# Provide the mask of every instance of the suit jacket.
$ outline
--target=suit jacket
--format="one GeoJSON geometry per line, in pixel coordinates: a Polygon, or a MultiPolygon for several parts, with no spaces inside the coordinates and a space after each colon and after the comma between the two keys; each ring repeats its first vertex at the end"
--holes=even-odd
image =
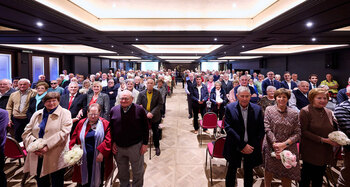
{"type": "MultiPolygon", "coordinates": [[[[250,102],[255,103],[257,103],[259,99],[258,94],[254,88],[250,86],[248,86],[248,87],[252,96],[254,94],[258,95],[255,97],[251,97],[250,102]]],[[[240,88],[240,84],[238,87],[237,85],[234,89],[234,95],[237,101],[237,94],[236,96],[239,86],[240,88]]]]}
{"type": "MultiPolygon", "coordinates": [[[[162,107],[163,101],[160,91],[153,89],[153,93],[150,106],[150,111],[153,115],[153,117],[151,120],[152,123],[159,123],[161,120],[161,113],[160,111],[162,107]]],[[[148,100],[147,97],[147,89],[139,93],[136,104],[141,105],[142,105],[145,110],[146,110],[148,100]]]]}
{"type": "MultiPolygon", "coordinates": [[[[109,96],[108,95],[103,93],[99,93],[98,99],[97,99],[96,103],[100,105],[101,109],[101,113],[100,116],[105,119],[109,120],[109,116],[110,106],[109,96]]],[[[87,95],[87,101],[86,106],[88,107],[90,102],[93,97],[94,94],[92,93],[87,95]]]]}
{"type": "MultiPolygon", "coordinates": [[[[78,114],[82,108],[85,115],[87,110],[86,100],[86,96],[85,94],[81,94],[78,92],[75,97],[73,101],[69,110],[71,113],[71,118],[75,118],[78,114]]],[[[60,99],[60,106],[63,108],[68,109],[69,104],[70,96],[69,94],[64,94],[66,95],[62,95],[60,99]]]]}
{"type": "MultiPolygon", "coordinates": [[[[216,105],[216,90],[214,87],[211,91],[210,96],[210,100],[212,104],[212,108],[214,108],[216,105]]],[[[227,99],[225,90],[223,89],[221,89],[220,92],[220,98],[223,100],[222,105],[224,106],[228,103],[228,99],[227,99]]]]}
{"type": "Polygon", "coordinates": [[[226,90],[225,91],[225,93],[229,93],[231,90],[232,89],[233,89],[232,81],[228,81],[227,85],[225,82],[225,81],[220,82],[222,83],[222,87],[221,85],[222,89],[226,90]]]}
{"type": "Polygon", "coordinates": [[[6,110],[6,106],[8,101],[11,94],[16,91],[15,89],[11,88],[10,89],[10,90],[3,95],[0,99],[0,108],[1,108],[6,110]]]}
{"type": "Polygon", "coordinates": [[[146,89],[145,85],[141,83],[140,82],[137,86],[135,83],[134,88],[140,92],[146,89]]]}
{"type": "Polygon", "coordinates": [[[243,156],[248,162],[251,167],[254,167],[262,163],[261,145],[264,135],[264,124],[262,111],[260,106],[249,102],[248,111],[247,127],[248,135],[248,142],[245,142],[244,139],[245,130],[244,121],[241,112],[239,101],[226,105],[225,118],[225,129],[227,133],[226,142],[225,142],[223,154],[226,160],[234,165],[239,168],[241,165],[241,161],[243,156]],[[248,144],[255,148],[251,154],[245,155],[241,152],[246,145],[248,144]]]}
{"type": "Polygon", "coordinates": [[[282,88],[293,90],[296,86],[297,88],[297,84],[293,81],[291,81],[291,88],[289,88],[288,84],[284,79],[280,84],[282,88]]]}
{"type": "MultiPolygon", "coordinates": [[[[29,120],[30,120],[32,116],[36,111],[35,108],[36,110],[36,102],[37,102],[35,97],[32,97],[30,100],[28,109],[26,114],[28,119],[29,120]]],[[[41,100],[37,107],[37,110],[39,110],[43,108],[44,108],[44,104],[41,100]]]]}
{"type": "MultiPolygon", "coordinates": [[[[194,84],[192,88],[191,97],[193,105],[200,105],[198,104],[199,98],[199,94],[196,84],[194,84]]],[[[201,100],[199,101],[204,101],[204,105],[207,100],[208,100],[209,96],[207,88],[204,84],[202,84],[201,93],[201,100]]]]}
{"type": "MultiPolygon", "coordinates": [[[[267,87],[271,85],[270,79],[265,79],[262,83],[262,89],[263,95],[267,95],[266,90],[267,87]]],[[[273,86],[277,89],[281,88],[280,82],[276,81],[278,80],[273,80],[273,84],[274,84],[273,86]]]]}
{"type": "MultiPolygon", "coordinates": [[[[313,89],[312,88],[311,82],[309,82],[309,90],[313,89]]],[[[320,84],[316,84],[316,89],[319,85],[320,84]]]]}

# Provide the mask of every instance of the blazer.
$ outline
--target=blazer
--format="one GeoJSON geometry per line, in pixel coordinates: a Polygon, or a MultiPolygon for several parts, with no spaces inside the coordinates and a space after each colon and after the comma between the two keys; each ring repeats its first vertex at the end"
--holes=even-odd
{"type": "MultiPolygon", "coordinates": [[[[69,139],[69,135],[71,130],[72,124],[72,120],[70,116],[70,112],[59,105],[56,110],[51,114],[49,116],[46,124],[44,137],[43,138],[48,148],[48,152],[44,154],[42,168],[40,176],[41,177],[59,170],[63,168],[68,167],[64,161],[64,152],[68,151],[69,139]]],[[[34,113],[30,121],[26,126],[22,135],[24,146],[25,144],[26,149],[28,145],[38,139],[40,130],[39,126],[42,120],[43,112],[43,108],[34,113]]],[[[25,162],[23,172],[28,172],[32,175],[37,175],[38,156],[31,152],[28,152],[25,162]]]]}
{"type": "MultiPolygon", "coordinates": [[[[77,93],[73,101],[69,110],[71,113],[71,117],[74,118],[76,117],[81,109],[83,109],[84,117],[86,114],[87,110],[87,106],[86,101],[87,103],[86,95],[84,94],[77,93]]],[[[62,95],[60,101],[60,106],[66,109],[68,109],[69,104],[70,96],[69,94],[64,94],[66,95],[62,95]]]]}
{"type": "MultiPolygon", "coordinates": [[[[96,148],[99,152],[103,154],[104,158],[104,179],[106,180],[110,175],[113,169],[114,164],[113,161],[113,155],[111,150],[112,148],[112,142],[110,128],[109,123],[106,119],[100,118],[104,127],[104,132],[105,136],[104,139],[101,144],[96,147],[96,148]]],[[[69,143],[69,149],[70,149],[76,144],[81,146],[80,135],[83,125],[87,118],[83,118],[85,119],[80,120],[77,125],[76,127],[69,143]]],[[[72,179],[73,182],[77,182],[81,184],[81,173],[80,166],[76,165],[75,164],[72,179]]],[[[85,137],[89,131],[91,127],[90,125],[87,125],[85,133],[85,137]]]]}
{"type": "MultiPolygon", "coordinates": [[[[266,90],[267,87],[271,85],[270,79],[264,79],[266,80],[262,81],[262,89],[263,95],[267,95],[266,90]]],[[[276,81],[278,80],[273,80],[274,85],[273,86],[277,89],[281,88],[280,82],[276,81]]]]}
{"type": "MultiPolygon", "coordinates": [[[[109,116],[110,106],[109,96],[108,95],[103,93],[99,93],[98,99],[97,99],[96,103],[100,105],[101,109],[101,113],[100,116],[105,119],[109,120],[109,116]]],[[[94,94],[92,93],[93,94],[88,94],[87,97],[86,107],[89,107],[89,104],[91,100],[92,99],[94,94]]]]}
{"type": "MultiPolygon", "coordinates": [[[[160,91],[153,89],[153,93],[150,106],[150,111],[153,115],[153,117],[151,120],[152,123],[159,123],[161,120],[161,112],[163,101],[160,91]]],[[[146,110],[148,100],[147,99],[147,89],[139,93],[138,98],[136,104],[141,105],[146,110]]],[[[147,111],[146,113],[148,113],[147,111]]]]}
{"type": "Polygon", "coordinates": [[[229,93],[231,89],[233,89],[232,81],[229,80],[227,84],[226,84],[224,80],[221,82],[222,84],[221,88],[225,90],[225,93],[229,93]]]}
{"type": "Polygon", "coordinates": [[[247,127],[248,133],[248,142],[245,142],[244,139],[245,130],[244,121],[241,112],[240,106],[238,100],[237,102],[231,103],[226,106],[225,117],[225,129],[227,133],[226,141],[224,147],[223,154],[226,160],[231,163],[240,169],[242,157],[247,160],[249,165],[252,167],[258,166],[262,163],[261,144],[265,133],[264,130],[264,124],[262,111],[260,106],[249,102],[248,111],[247,127]],[[248,144],[254,147],[254,151],[248,155],[244,155],[241,151],[246,145],[248,144]]]}
{"type": "MultiPolygon", "coordinates": [[[[193,104],[196,105],[200,105],[198,104],[199,98],[199,94],[196,84],[194,84],[192,88],[192,92],[189,92],[192,94],[190,94],[192,101],[193,104]]],[[[207,88],[204,84],[202,84],[201,93],[201,101],[207,102],[206,101],[208,100],[209,96],[207,88]]]]}
{"type": "Polygon", "coordinates": [[[6,106],[8,102],[9,98],[12,93],[16,91],[15,89],[11,88],[0,98],[0,107],[1,109],[5,109],[6,111],[6,106]]]}
{"type": "Polygon", "coordinates": [[[289,88],[288,83],[284,80],[280,83],[282,89],[283,88],[293,90],[296,86],[297,88],[297,84],[293,81],[291,81],[291,88],[289,88]]]}
{"type": "Polygon", "coordinates": [[[134,88],[140,92],[146,89],[145,85],[141,83],[140,82],[137,86],[135,83],[134,88]]]}
{"type": "MultiPolygon", "coordinates": [[[[252,96],[254,94],[258,95],[255,97],[251,97],[250,102],[255,103],[257,103],[259,99],[258,94],[254,88],[250,86],[248,86],[248,87],[252,96]]],[[[234,96],[237,101],[237,93],[238,89],[240,86],[241,85],[237,86],[234,88],[234,96]]]]}
{"type": "MultiPolygon", "coordinates": [[[[28,109],[26,114],[28,119],[29,120],[30,120],[32,116],[36,111],[35,108],[36,110],[36,102],[37,102],[35,98],[36,97],[32,97],[30,100],[28,109]]],[[[44,104],[41,100],[37,107],[37,110],[41,110],[40,109],[44,108],[44,104]]]]}
{"type": "Polygon", "coordinates": [[[107,94],[109,96],[110,102],[110,107],[111,109],[114,105],[116,101],[116,98],[118,94],[118,88],[117,88],[114,86],[111,88],[107,86],[105,87],[103,87],[102,92],[103,93],[107,94]]]}
{"type": "MultiPolygon", "coordinates": [[[[309,83],[309,90],[313,89],[312,88],[312,85],[310,81],[309,83]]],[[[316,84],[316,89],[319,85],[320,84],[316,84]]]]}
{"type": "MultiPolygon", "coordinates": [[[[214,87],[211,91],[210,96],[210,100],[212,104],[212,108],[216,106],[216,90],[214,87]]],[[[228,102],[228,100],[226,96],[226,93],[224,89],[221,89],[220,92],[220,98],[223,100],[222,105],[225,106],[228,102]]]]}

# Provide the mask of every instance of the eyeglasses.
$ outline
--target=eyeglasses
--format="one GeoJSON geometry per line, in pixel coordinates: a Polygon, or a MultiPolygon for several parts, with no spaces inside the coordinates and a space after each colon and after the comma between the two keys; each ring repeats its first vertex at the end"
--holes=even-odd
{"type": "Polygon", "coordinates": [[[58,84],[56,83],[51,83],[51,85],[54,84],[58,84]]]}
{"type": "Polygon", "coordinates": [[[99,114],[88,114],[88,116],[94,117],[99,116],[99,114]]]}

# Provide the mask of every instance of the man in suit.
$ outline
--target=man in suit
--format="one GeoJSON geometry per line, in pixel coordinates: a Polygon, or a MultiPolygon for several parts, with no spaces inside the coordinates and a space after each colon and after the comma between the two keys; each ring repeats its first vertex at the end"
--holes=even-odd
{"type": "Polygon", "coordinates": [[[312,88],[317,88],[318,86],[317,81],[318,83],[318,76],[315,74],[311,74],[309,77],[309,83],[310,81],[309,86],[309,90],[314,89],[312,88]]]}
{"type": "Polygon", "coordinates": [[[134,87],[137,91],[141,92],[141,91],[145,90],[145,85],[141,83],[141,78],[138,76],[136,76],[134,80],[135,84],[134,87]]]}
{"type": "Polygon", "coordinates": [[[86,112],[87,101],[86,96],[85,94],[81,94],[78,92],[79,86],[77,82],[71,82],[68,86],[69,94],[62,95],[60,99],[60,106],[70,111],[73,123],[71,134],[73,133],[76,126],[78,122],[83,116],[86,112]]]}
{"type": "Polygon", "coordinates": [[[282,86],[280,86],[280,82],[278,82],[278,81],[274,79],[274,72],[270,71],[267,74],[267,79],[265,79],[262,83],[262,89],[263,95],[267,95],[266,89],[268,85],[269,87],[270,85],[276,87],[274,88],[278,89],[282,86]]]}
{"type": "Polygon", "coordinates": [[[39,78],[38,82],[33,83],[31,86],[32,89],[35,89],[37,84],[37,83],[42,82],[46,82],[49,86],[50,84],[50,82],[46,80],[46,76],[44,75],[39,75],[39,77],[37,78],[39,78]]]}
{"type": "Polygon", "coordinates": [[[156,151],[156,155],[159,156],[161,151],[160,152],[159,143],[159,125],[161,121],[161,110],[163,102],[162,96],[160,92],[158,90],[154,89],[153,89],[155,84],[155,80],[151,78],[147,78],[147,89],[139,93],[138,98],[136,103],[142,106],[146,110],[147,116],[147,117],[151,123],[153,134],[153,138],[154,144],[156,151]]]}
{"type": "Polygon", "coordinates": [[[113,79],[109,79],[108,81],[108,85],[102,88],[102,93],[104,93],[108,95],[109,97],[110,105],[110,109],[115,106],[116,98],[118,94],[118,88],[115,87],[115,83],[113,79]]]}
{"type": "Polygon", "coordinates": [[[192,118],[192,111],[193,113],[192,105],[192,101],[190,93],[192,92],[193,87],[195,84],[194,76],[193,73],[189,73],[189,78],[190,79],[186,80],[185,89],[187,95],[188,109],[189,116],[188,117],[189,119],[192,118]]]}
{"type": "Polygon", "coordinates": [[[289,72],[285,72],[284,75],[284,79],[281,83],[281,87],[289,90],[295,90],[293,89],[297,87],[297,84],[291,80],[291,76],[289,72]]]}
{"type": "Polygon", "coordinates": [[[222,84],[222,89],[224,89],[227,94],[232,90],[230,89],[233,89],[232,81],[229,80],[229,76],[228,74],[224,74],[223,81],[221,82],[222,84]]]}
{"type": "Polygon", "coordinates": [[[258,97],[258,93],[256,93],[255,89],[253,87],[249,86],[248,85],[248,77],[246,75],[242,75],[239,80],[240,80],[240,85],[235,87],[234,89],[234,93],[237,100],[237,92],[238,88],[242,86],[244,87],[248,87],[248,88],[250,91],[251,96],[250,98],[250,102],[255,103],[257,103],[259,99],[258,97]]]}
{"type": "Polygon", "coordinates": [[[308,96],[309,88],[309,83],[305,81],[300,81],[297,90],[293,90],[291,94],[291,97],[289,101],[289,106],[295,109],[299,112],[301,109],[309,104],[308,96]]]}
{"type": "Polygon", "coordinates": [[[6,106],[8,101],[11,94],[16,91],[16,90],[11,87],[12,85],[10,80],[8,79],[4,79],[0,80],[0,108],[5,109],[6,109],[6,106]]]}
{"type": "MultiPolygon", "coordinates": [[[[201,76],[197,76],[196,79],[196,83],[192,88],[192,92],[189,93],[191,93],[192,105],[194,117],[194,133],[197,134],[198,132],[199,127],[198,122],[198,112],[199,110],[203,119],[203,115],[204,116],[206,108],[206,101],[208,101],[209,96],[207,87],[203,84],[202,85],[202,80],[201,76]]],[[[206,129],[202,129],[205,131],[206,131],[206,129]]]]}
{"type": "Polygon", "coordinates": [[[250,90],[246,87],[241,86],[237,91],[237,95],[238,101],[227,105],[225,113],[225,129],[227,133],[226,141],[224,147],[223,155],[228,162],[228,167],[226,177],[226,186],[231,187],[235,186],[235,182],[237,169],[241,167],[241,163],[243,158],[244,180],[244,186],[249,187],[253,186],[253,168],[261,164],[262,163],[261,142],[264,136],[264,122],[261,107],[255,104],[249,102],[251,97],[250,90]]]}

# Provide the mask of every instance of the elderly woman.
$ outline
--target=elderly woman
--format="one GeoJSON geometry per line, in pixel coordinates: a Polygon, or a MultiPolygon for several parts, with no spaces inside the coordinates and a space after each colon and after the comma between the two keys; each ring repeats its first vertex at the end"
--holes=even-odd
{"type": "Polygon", "coordinates": [[[64,174],[66,165],[63,160],[64,151],[68,151],[69,137],[72,125],[72,119],[69,111],[59,106],[60,94],[56,92],[50,92],[41,100],[44,104],[44,108],[34,113],[29,123],[25,128],[24,132],[22,135],[23,141],[26,148],[37,139],[42,138],[44,141],[45,147],[34,152],[28,152],[27,158],[25,160],[24,169],[24,173],[28,172],[32,175],[36,175],[37,185],[39,187],[45,187],[50,186],[50,180],[52,186],[64,186],[64,174]]]}
{"type": "Polygon", "coordinates": [[[211,106],[212,111],[218,115],[220,120],[223,118],[225,110],[225,106],[227,103],[228,102],[225,91],[224,89],[221,89],[221,85],[222,85],[220,81],[216,81],[215,83],[215,87],[211,90],[210,96],[211,106]]]}
{"type": "MultiPolygon", "coordinates": [[[[133,101],[132,103],[136,103],[138,97],[139,91],[137,91],[134,87],[134,83],[133,79],[128,79],[124,82],[126,82],[126,86],[125,90],[129,90],[131,93],[132,91],[133,101]]],[[[118,90],[118,93],[115,104],[115,106],[120,104],[120,99],[121,95],[120,94],[118,94],[123,92],[118,90]]]]}
{"type": "Polygon", "coordinates": [[[326,85],[319,85],[318,88],[320,88],[327,92],[329,96],[329,100],[326,106],[326,108],[330,109],[332,111],[336,110],[335,109],[335,108],[337,101],[336,99],[331,97],[329,91],[329,87],[326,85]]]}
{"type": "Polygon", "coordinates": [[[310,186],[311,182],[313,187],[321,187],[327,164],[330,164],[333,158],[333,146],[339,146],[338,144],[332,141],[328,138],[328,134],[335,130],[335,126],[334,122],[335,120],[331,111],[325,107],[327,104],[329,97],[327,92],[320,88],[316,88],[309,91],[308,97],[310,104],[300,110],[300,118],[301,128],[302,136],[301,134],[300,153],[303,160],[303,164],[301,172],[301,177],[300,186],[310,186]]]}
{"type": "Polygon", "coordinates": [[[214,80],[213,75],[210,75],[207,82],[206,81],[206,85],[208,89],[208,93],[211,93],[211,91],[215,86],[213,80],[214,80]]]}
{"type": "Polygon", "coordinates": [[[275,105],[275,103],[276,103],[274,94],[276,90],[277,89],[273,86],[268,86],[266,89],[267,95],[263,96],[258,103],[262,108],[264,113],[265,111],[265,109],[269,106],[275,105]]]}
{"type": "Polygon", "coordinates": [[[94,103],[96,103],[100,105],[101,107],[101,117],[108,120],[109,119],[108,117],[110,109],[110,104],[109,97],[107,94],[101,93],[102,89],[102,86],[100,82],[96,81],[94,81],[92,87],[93,93],[87,95],[87,107],[94,103]]]}
{"type": "Polygon", "coordinates": [[[81,166],[75,165],[73,174],[72,179],[73,182],[76,182],[84,186],[100,186],[110,175],[113,169],[113,158],[111,150],[111,137],[109,123],[107,120],[100,117],[101,110],[99,105],[95,103],[90,105],[88,109],[88,118],[80,120],[72,135],[69,145],[70,150],[75,144],[81,145],[83,151],[82,162],[81,166]]]}
{"type": "Polygon", "coordinates": [[[82,87],[79,91],[79,93],[84,94],[88,94],[90,92],[91,93],[92,92],[91,87],[91,82],[90,81],[86,79],[86,80],[83,81],[83,86],[82,87]]]}
{"type": "Polygon", "coordinates": [[[239,81],[237,80],[233,80],[235,81],[232,81],[233,86],[233,90],[232,88],[231,90],[227,96],[230,104],[231,103],[232,103],[236,101],[236,98],[234,94],[234,88],[238,86],[239,86],[239,81]]]}
{"type": "Polygon", "coordinates": [[[30,100],[28,109],[26,114],[28,119],[30,120],[32,116],[36,111],[41,109],[44,108],[44,104],[42,101],[42,100],[45,96],[47,93],[47,89],[48,91],[49,85],[45,82],[39,82],[36,86],[37,93],[36,96],[31,98],[30,100]]]}
{"type": "Polygon", "coordinates": [[[299,141],[301,133],[300,125],[298,117],[298,112],[290,107],[286,106],[291,95],[290,91],[284,88],[281,88],[274,92],[274,97],[277,104],[266,108],[264,122],[266,135],[263,142],[263,152],[265,172],[265,186],[271,186],[271,182],[273,177],[281,178],[283,187],[287,186],[291,186],[291,180],[300,181],[300,166],[299,164],[295,167],[288,169],[285,168],[281,162],[279,154],[284,150],[288,150],[297,156],[297,163],[298,161],[298,155],[297,142],[299,141]],[[277,157],[272,157],[271,154],[272,150],[276,153],[277,157]]]}

